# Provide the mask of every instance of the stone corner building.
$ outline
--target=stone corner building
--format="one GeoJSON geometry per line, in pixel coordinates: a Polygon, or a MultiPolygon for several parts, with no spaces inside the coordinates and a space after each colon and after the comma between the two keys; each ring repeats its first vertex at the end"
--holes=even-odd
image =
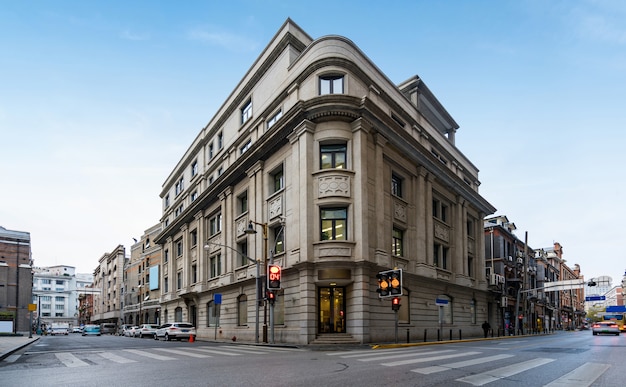
{"type": "Polygon", "coordinates": [[[378,298],[376,273],[396,267],[404,270],[404,289],[398,318],[401,332],[408,330],[411,338],[436,337],[439,328],[468,336],[478,335],[489,310],[482,233],[483,217],[496,211],[478,192],[478,170],[455,146],[454,135],[459,127],[418,76],[396,86],[349,40],[338,35],[312,39],[289,18],[204,129],[200,132],[162,186],[163,230],[155,240],[163,247],[160,291],[163,321],[191,321],[197,328],[199,337],[255,341],[260,323],[264,341],[268,324],[274,342],[308,344],[325,335],[347,336],[362,344],[393,340],[395,319],[390,300],[378,298]],[[256,259],[263,274],[269,258],[283,267],[282,287],[272,308],[256,298],[256,259]],[[246,233],[251,226],[258,234],[246,233]]]}

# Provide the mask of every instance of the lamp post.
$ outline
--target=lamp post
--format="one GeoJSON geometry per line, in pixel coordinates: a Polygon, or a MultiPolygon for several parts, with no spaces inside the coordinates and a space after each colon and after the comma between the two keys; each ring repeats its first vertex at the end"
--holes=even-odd
{"type": "MultiPolygon", "coordinates": [[[[262,227],[262,233],[264,242],[263,253],[264,272],[267,276],[268,254],[268,224],[256,222],[252,220],[249,220],[249,224],[247,229],[245,231],[246,234],[255,234],[258,232],[254,229],[253,224],[258,225],[262,227]]],[[[264,342],[267,342],[267,305],[268,304],[264,303],[264,319],[263,334],[264,342]]],[[[270,304],[270,321],[271,339],[271,343],[275,342],[273,332],[274,334],[273,314],[274,310],[273,308],[273,304],[270,304]]],[[[265,286],[262,287],[265,289],[265,286]]]]}
{"type": "Polygon", "coordinates": [[[255,263],[256,267],[256,275],[255,279],[256,289],[255,312],[255,343],[259,344],[259,310],[260,290],[260,260],[255,260],[245,255],[233,248],[229,246],[208,241],[204,246],[204,250],[207,251],[210,249],[210,244],[217,246],[227,248],[245,258],[249,261],[255,263]]]}

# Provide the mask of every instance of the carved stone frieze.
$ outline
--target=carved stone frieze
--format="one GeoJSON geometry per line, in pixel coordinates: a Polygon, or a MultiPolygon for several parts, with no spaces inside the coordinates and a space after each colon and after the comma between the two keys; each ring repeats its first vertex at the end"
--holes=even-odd
{"type": "Polygon", "coordinates": [[[450,231],[448,227],[439,223],[434,223],[434,236],[439,239],[443,241],[449,242],[450,236],[450,231]]]}
{"type": "Polygon", "coordinates": [[[350,197],[350,177],[343,175],[326,175],[318,178],[318,184],[319,190],[318,197],[320,198],[332,196],[350,197]]]}
{"type": "Polygon", "coordinates": [[[394,217],[395,219],[403,222],[406,223],[407,219],[407,208],[405,204],[398,201],[394,201],[394,217]]]}
{"type": "Polygon", "coordinates": [[[282,198],[282,194],[277,196],[269,200],[268,204],[269,212],[269,219],[273,219],[283,214],[282,198]]]}

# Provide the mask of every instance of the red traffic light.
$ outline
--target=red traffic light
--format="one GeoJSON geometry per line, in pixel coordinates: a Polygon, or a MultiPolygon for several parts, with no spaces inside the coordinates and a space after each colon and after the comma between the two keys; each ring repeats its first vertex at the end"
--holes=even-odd
{"type": "Polygon", "coordinates": [[[267,288],[271,290],[277,290],[281,288],[281,282],[282,268],[278,265],[273,265],[273,264],[268,266],[267,288]]]}
{"type": "Polygon", "coordinates": [[[400,306],[400,298],[398,297],[394,297],[392,300],[392,310],[396,311],[399,310],[400,306]]]}

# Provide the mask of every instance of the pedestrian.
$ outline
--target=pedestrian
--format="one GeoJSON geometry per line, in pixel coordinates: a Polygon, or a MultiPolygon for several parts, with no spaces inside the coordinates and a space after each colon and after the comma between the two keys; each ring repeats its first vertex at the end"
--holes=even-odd
{"type": "Polygon", "coordinates": [[[482,324],[482,328],[484,332],[484,337],[487,338],[490,328],[491,330],[490,324],[486,321],[482,324]]]}

